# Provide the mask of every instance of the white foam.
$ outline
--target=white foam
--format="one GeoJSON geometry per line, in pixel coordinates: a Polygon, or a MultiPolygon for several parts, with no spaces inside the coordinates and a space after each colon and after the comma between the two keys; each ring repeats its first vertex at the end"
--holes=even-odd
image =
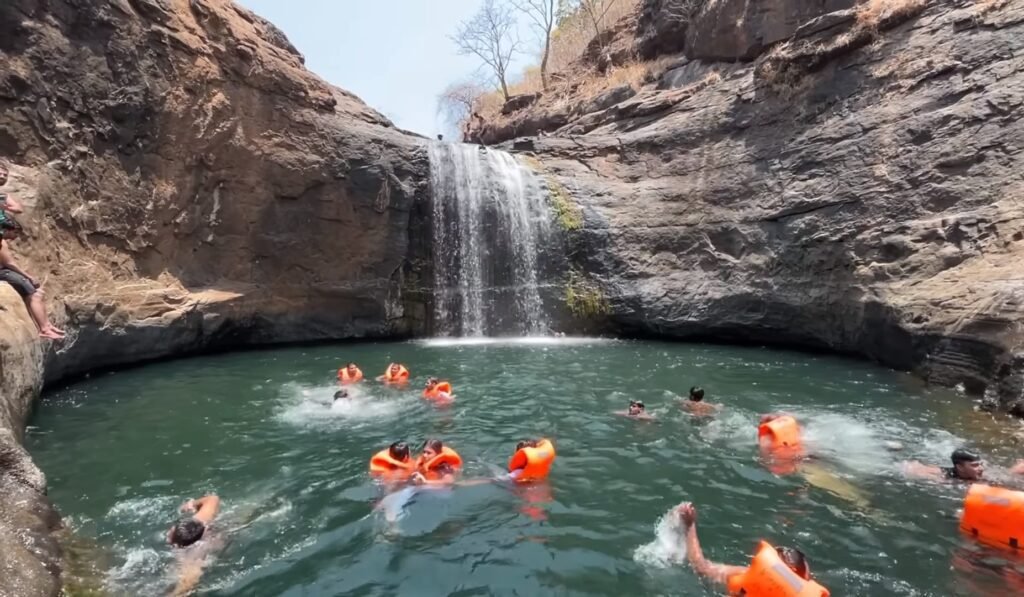
{"type": "Polygon", "coordinates": [[[168,512],[175,512],[179,504],[176,498],[172,496],[161,496],[159,497],[135,498],[122,501],[115,504],[107,513],[107,518],[119,518],[128,520],[149,522],[154,519],[162,519],[166,517],[168,512]]]}
{"type": "Polygon", "coordinates": [[[335,386],[315,387],[303,387],[296,384],[286,384],[282,386],[285,401],[277,416],[280,420],[293,425],[305,427],[330,426],[346,421],[365,421],[395,418],[408,409],[408,398],[404,399],[384,395],[376,396],[363,389],[353,387],[348,389],[350,397],[346,399],[333,400],[334,393],[339,389],[335,386]]]}
{"type": "Polygon", "coordinates": [[[617,342],[613,339],[592,337],[566,337],[544,336],[527,336],[523,337],[469,337],[435,338],[416,340],[415,343],[429,347],[449,347],[495,345],[529,345],[566,346],[599,344],[617,342]]]}
{"type": "Polygon", "coordinates": [[[665,568],[685,563],[686,555],[685,533],[674,507],[662,516],[655,525],[655,539],[649,543],[636,548],[633,555],[633,560],[642,565],[660,568],[665,568]]]}

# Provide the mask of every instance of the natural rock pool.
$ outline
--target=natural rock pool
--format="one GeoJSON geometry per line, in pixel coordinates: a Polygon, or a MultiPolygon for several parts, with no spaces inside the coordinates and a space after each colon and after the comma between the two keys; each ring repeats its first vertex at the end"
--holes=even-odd
{"type": "Polygon", "coordinates": [[[1021,564],[1005,565],[999,552],[979,549],[958,534],[956,516],[965,488],[903,479],[898,461],[911,458],[947,465],[951,450],[966,442],[985,453],[993,467],[1014,461],[1013,427],[972,410],[968,401],[948,390],[928,390],[913,378],[854,361],[769,350],[647,342],[562,340],[496,343],[424,342],[333,345],[230,354],[169,362],[95,377],[45,395],[32,420],[26,444],[49,479],[50,495],[78,535],[94,538],[113,594],[156,595],[170,588],[174,557],[163,541],[182,500],[212,491],[222,496],[224,528],[253,523],[235,534],[203,576],[202,595],[720,595],[683,564],[683,546],[665,513],[685,499],[699,504],[699,530],[707,557],[733,564],[746,564],[759,538],[803,549],[817,579],[836,595],[1018,595],[1024,586],[1021,564]],[[548,483],[528,488],[488,484],[421,493],[400,511],[375,509],[382,494],[366,473],[369,456],[398,438],[418,447],[426,437],[440,437],[467,460],[463,478],[483,478],[505,465],[518,439],[552,437],[559,452],[548,483]],[[809,449],[818,457],[793,475],[775,476],[760,461],[755,443],[758,414],[782,409],[793,412],[804,422],[809,449]],[[380,374],[390,360],[406,363],[414,380],[405,392],[363,382],[353,403],[332,405],[336,369],[348,361],[358,362],[369,378],[380,374]],[[700,385],[723,410],[713,419],[695,420],[679,405],[690,385],[700,385]],[[419,397],[428,374],[452,380],[458,400],[442,408],[419,397]],[[613,415],[632,398],[643,399],[657,420],[645,423],[613,415]],[[907,447],[897,455],[884,447],[893,440],[907,447]]]}

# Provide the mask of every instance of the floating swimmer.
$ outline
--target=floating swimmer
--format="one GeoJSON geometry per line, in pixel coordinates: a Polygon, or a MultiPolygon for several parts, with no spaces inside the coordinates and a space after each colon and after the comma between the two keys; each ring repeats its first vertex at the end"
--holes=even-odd
{"type": "Polygon", "coordinates": [[[421,455],[416,462],[416,471],[412,480],[417,483],[438,483],[449,484],[454,482],[454,476],[462,467],[463,462],[459,454],[449,447],[444,445],[440,439],[428,439],[424,444],[421,455]]]}
{"type": "Polygon", "coordinates": [[[695,572],[727,587],[730,595],[752,597],[829,597],[829,591],[811,579],[810,569],[804,554],[797,549],[785,547],[774,547],[762,541],[749,567],[733,566],[711,562],[704,557],[696,531],[697,511],[693,504],[685,503],[677,509],[678,515],[685,528],[687,557],[695,572]]]}
{"type": "Polygon", "coordinates": [[[434,400],[445,401],[450,401],[454,399],[450,382],[445,381],[441,381],[434,377],[429,377],[423,391],[423,397],[434,400]]]}
{"type": "Polygon", "coordinates": [[[340,368],[338,371],[338,379],[340,383],[347,385],[356,383],[362,381],[364,378],[363,372],[359,369],[355,363],[348,363],[346,367],[340,368]]]}
{"type": "Polygon", "coordinates": [[[720,408],[716,405],[704,402],[705,392],[702,388],[695,386],[690,388],[688,400],[683,405],[692,415],[701,417],[712,415],[720,408]]]}
{"type": "Polygon", "coordinates": [[[411,476],[416,471],[416,462],[411,458],[409,446],[405,442],[396,441],[386,449],[380,451],[372,457],[369,466],[371,475],[379,477],[392,481],[402,481],[411,476]]]}
{"type": "Polygon", "coordinates": [[[404,384],[408,382],[410,374],[408,369],[403,365],[396,363],[391,363],[383,375],[377,378],[378,381],[382,381],[387,384],[404,384]]]}
{"type": "Polygon", "coordinates": [[[614,414],[640,420],[655,420],[654,416],[647,413],[644,403],[642,401],[634,400],[630,400],[626,411],[616,411],[614,414]]]}
{"type": "Polygon", "coordinates": [[[339,390],[334,394],[333,398],[333,402],[336,402],[340,400],[344,400],[349,398],[350,396],[348,391],[343,389],[344,390],[339,390]]]}
{"type": "Polygon", "coordinates": [[[518,443],[516,447],[516,451],[510,460],[508,466],[508,474],[499,478],[521,482],[526,482],[542,480],[548,476],[551,466],[556,456],[555,448],[549,439],[540,439],[538,440],[525,440],[518,443]]]}
{"type": "Polygon", "coordinates": [[[972,482],[981,480],[984,476],[985,464],[979,455],[965,448],[959,448],[951,454],[952,467],[943,467],[926,465],[918,461],[909,461],[904,463],[904,471],[907,476],[919,478],[926,478],[937,480],[972,482]]]}
{"type": "Polygon", "coordinates": [[[802,442],[802,431],[799,424],[793,416],[786,414],[770,414],[762,416],[758,428],[758,443],[762,456],[769,468],[774,474],[781,475],[791,474],[797,471],[799,465],[806,456],[802,442]]]}

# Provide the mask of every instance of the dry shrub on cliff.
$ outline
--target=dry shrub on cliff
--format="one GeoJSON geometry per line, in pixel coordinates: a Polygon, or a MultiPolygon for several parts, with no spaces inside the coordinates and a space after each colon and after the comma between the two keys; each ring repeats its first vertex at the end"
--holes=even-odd
{"type": "Polygon", "coordinates": [[[981,14],[985,14],[992,11],[1001,9],[1002,8],[1009,4],[1009,0],[975,0],[976,13],[981,14]]]}
{"type": "Polygon", "coordinates": [[[911,14],[927,5],[927,0],[867,0],[859,6],[857,13],[857,22],[861,27],[868,28],[876,27],[882,20],[911,14]]]}

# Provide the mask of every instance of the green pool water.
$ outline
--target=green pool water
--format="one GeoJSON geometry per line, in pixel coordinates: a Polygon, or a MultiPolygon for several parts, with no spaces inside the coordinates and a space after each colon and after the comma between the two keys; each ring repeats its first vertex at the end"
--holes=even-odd
{"type": "Polygon", "coordinates": [[[292,348],[181,360],[97,376],[45,395],[31,421],[27,445],[49,480],[52,498],[78,534],[94,543],[111,594],[166,595],[175,566],[163,537],[183,499],[214,491],[224,500],[221,528],[241,526],[207,569],[199,593],[206,595],[720,595],[723,591],[700,580],[684,563],[678,530],[666,514],[683,500],[698,503],[704,552],[714,560],[745,564],[759,539],[799,547],[809,556],[816,578],[836,595],[1011,595],[1023,591],[1022,564],[974,546],[957,533],[956,516],[965,488],[904,480],[897,461],[913,458],[945,464],[952,449],[966,442],[983,451],[993,465],[1007,465],[1021,455],[1014,440],[1020,428],[973,411],[969,402],[951,390],[929,390],[909,376],[848,360],[767,350],[633,341],[570,340],[509,343],[409,342],[292,348]],[[466,459],[465,478],[486,478],[505,464],[519,438],[552,437],[559,452],[548,483],[529,488],[487,484],[418,493],[407,503],[392,496],[380,507],[382,491],[366,474],[369,456],[398,438],[417,444],[439,436],[466,459]],[[804,422],[808,447],[817,457],[799,473],[776,477],[760,461],[754,442],[758,414],[777,410],[792,411],[804,422]],[[406,392],[363,383],[350,404],[331,406],[337,367],[355,360],[371,378],[394,359],[410,366],[414,383],[406,392]],[[689,386],[700,384],[723,410],[713,419],[693,419],[679,405],[689,386]],[[458,399],[448,408],[420,399],[419,389],[428,374],[452,380],[458,399]],[[643,423],[614,415],[631,398],[643,399],[657,420],[643,423]],[[907,446],[899,455],[885,449],[893,440],[907,446]]]}

